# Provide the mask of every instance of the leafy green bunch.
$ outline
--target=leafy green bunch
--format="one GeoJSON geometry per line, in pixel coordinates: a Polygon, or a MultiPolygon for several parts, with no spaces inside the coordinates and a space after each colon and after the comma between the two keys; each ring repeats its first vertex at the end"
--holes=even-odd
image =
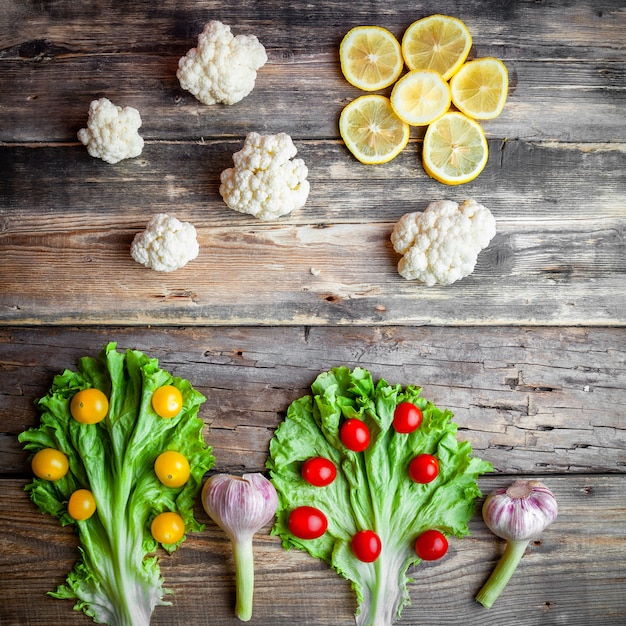
{"type": "MultiPolygon", "coordinates": [[[[44,448],[60,449],[69,459],[69,471],[59,480],[52,481],[35,478],[26,487],[32,500],[42,511],[58,518],[62,525],[75,524],[79,540],[80,556],[65,583],[49,594],[58,598],[77,599],[75,610],[82,610],[96,621],[117,626],[143,626],[149,624],[154,606],[168,604],[162,597],[171,592],[164,589],[156,552],[159,545],[151,533],[151,522],[157,514],[166,511],[177,512],[184,521],[186,531],[200,531],[203,527],[194,519],[193,508],[203,476],[215,464],[211,449],[202,437],[203,422],[197,415],[200,406],[206,399],[185,380],[173,377],[158,366],[158,361],[138,351],[116,352],[116,343],[108,343],[96,358],[80,358],[76,372],[66,370],[55,378],[47,395],[35,402],[40,414],[40,426],[21,433],[19,439],[32,454],[44,448]],[[86,387],[99,389],[109,398],[109,412],[98,424],[82,424],[73,419],[70,410],[71,397],[86,387]],[[183,486],[175,488],[163,485],[155,474],[154,463],[159,454],[170,449],[183,453],[190,465],[190,477],[183,486]],[[182,410],[173,419],[162,419],[151,406],[153,392],[163,385],[173,385],[182,393],[182,410]],[[67,512],[69,495],[82,488],[91,490],[97,504],[96,513],[88,519],[76,522],[67,512]]],[[[184,540],[162,546],[171,554],[184,540]]]]}
{"type": "Polygon", "coordinates": [[[358,599],[357,624],[383,626],[393,623],[409,601],[407,569],[421,562],[414,548],[416,539],[424,530],[435,529],[446,535],[461,537],[470,533],[467,524],[475,512],[474,500],[480,493],[476,480],[479,475],[492,469],[491,464],[471,455],[470,443],[456,441],[457,425],[450,421],[453,414],[420,397],[421,389],[411,386],[390,385],[381,378],[376,385],[366,369],[339,367],[319,375],[312,385],[312,393],[293,402],[271,441],[267,466],[279,495],[279,508],[273,533],[280,536],[285,548],[297,547],[324,561],[352,583],[358,599]],[[315,507],[324,513],[328,521],[327,531],[317,539],[300,539],[289,531],[290,512],[301,506],[315,507]],[[332,461],[337,470],[336,478],[326,487],[310,485],[302,476],[302,466],[307,459],[321,456],[332,461]],[[340,430],[343,422],[353,418],[362,419],[371,434],[371,441],[363,452],[352,451],[341,442],[340,430]],[[363,562],[356,557],[350,545],[355,532],[372,529],[380,537],[382,549],[375,562],[363,562]],[[431,483],[419,484],[409,478],[407,468],[416,454],[431,454],[439,460],[439,475],[431,483]],[[423,416],[421,426],[409,434],[397,433],[392,424],[396,406],[407,401],[421,409],[423,416]]]}

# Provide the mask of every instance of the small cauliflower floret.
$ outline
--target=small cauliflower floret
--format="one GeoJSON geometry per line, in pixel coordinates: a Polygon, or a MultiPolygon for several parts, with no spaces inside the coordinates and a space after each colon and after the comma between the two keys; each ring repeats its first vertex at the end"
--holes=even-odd
{"type": "Polygon", "coordinates": [[[124,108],[115,105],[106,98],[91,101],[90,106],[87,127],[78,131],[78,139],[86,146],[90,155],[112,164],[128,158],[133,158],[141,154],[144,144],[144,139],[137,133],[142,123],[138,110],[128,106],[124,108]]]}
{"type": "Polygon", "coordinates": [[[496,233],[496,220],[487,208],[471,199],[460,204],[446,200],[441,200],[430,203],[424,212],[406,213],[396,224],[390,237],[395,251],[403,255],[398,265],[399,274],[408,280],[417,279],[429,286],[436,284],[448,285],[472,273],[476,264],[478,255],[489,243],[496,233]]]}
{"type": "Polygon", "coordinates": [[[241,35],[233,36],[229,26],[215,20],[207,23],[198,38],[197,46],[180,59],[177,74],[181,87],[191,93],[201,102],[208,105],[219,103],[230,105],[238,102],[248,95],[254,88],[257,72],[267,61],[267,55],[264,47],[254,35],[241,35]]]}
{"type": "Polygon", "coordinates": [[[294,159],[297,150],[289,134],[263,135],[252,131],[247,136],[242,149],[233,155],[234,168],[225,169],[220,176],[221,183],[219,191],[225,202],[231,209],[254,216],[261,220],[275,219],[303,206],[307,199],[310,188],[307,178],[308,170],[302,159],[294,159]]]}
{"type": "Polygon", "coordinates": [[[177,219],[162,213],[153,216],[148,223],[145,230],[136,234],[131,245],[131,255],[135,261],[156,271],[170,272],[180,268],[198,256],[199,250],[195,227],[187,222],[181,222],[177,219]]]}

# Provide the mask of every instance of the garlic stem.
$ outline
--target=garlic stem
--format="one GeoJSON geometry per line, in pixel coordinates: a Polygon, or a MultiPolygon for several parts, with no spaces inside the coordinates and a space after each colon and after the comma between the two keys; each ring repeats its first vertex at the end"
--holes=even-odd
{"type": "Polygon", "coordinates": [[[249,621],[252,615],[253,603],[254,579],[253,535],[274,518],[278,503],[278,495],[272,483],[260,473],[249,473],[240,477],[224,474],[215,475],[207,479],[201,494],[202,502],[206,512],[230,538],[234,559],[236,583],[236,615],[242,621],[249,621]]]}
{"type": "Polygon", "coordinates": [[[235,612],[240,621],[250,621],[252,614],[253,602],[254,580],[253,545],[252,537],[232,542],[236,581],[236,601],[235,612]]]}
{"type": "Polygon", "coordinates": [[[508,541],[504,552],[495,568],[487,581],[477,595],[476,600],[486,608],[490,608],[503,591],[517,567],[521,559],[524,554],[530,539],[518,541],[508,541]]]}
{"type": "Polygon", "coordinates": [[[500,488],[493,491],[486,498],[482,511],[485,524],[497,536],[507,541],[507,546],[493,573],[477,595],[476,600],[489,609],[502,592],[520,561],[530,540],[545,530],[557,517],[558,507],[554,494],[544,485],[536,480],[517,480],[507,488],[500,488]]]}

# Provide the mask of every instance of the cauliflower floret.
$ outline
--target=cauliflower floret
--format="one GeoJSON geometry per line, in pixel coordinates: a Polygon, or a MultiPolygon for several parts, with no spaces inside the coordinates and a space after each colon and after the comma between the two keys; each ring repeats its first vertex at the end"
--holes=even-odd
{"type": "Polygon", "coordinates": [[[398,271],[405,279],[417,279],[429,286],[436,284],[448,285],[472,273],[476,264],[479,252],[487,246],[496,233],[496,220],[487,208],[471,199],[460,204],[446,200],[441,200],[430,203],[424,212],[406,213],[396,224],[390,237],[395,251],[403,255],[398,264],[398,271]]]}
{"type": "Polygon", "coordinates": [[[131,245],[131,255],[135,261],[156,271],[169,272],[179,269],[198,256],[199,250],[195,227],[187,222],[181,222],[177,219],[161,213],[153,216],[148,223],[145,230],[136,234],[131,245]]]}
{"type": "Polygon", "coordinates": [[[225,202],[231,209],[252,215],[261,220],[275,219],[303,206],[307,199],[310,188],[307,178],[308,170],[302,159],[292,159],[298,152],[289,134],[262,135],[253,131],[247,135],[243,148],[232,156],[235,167],[224,170],[220,177],[221,183],[219,191],[225,202]]]}
{"type": "Polygon", "coordinates": [[[264,47],[254,35],[241,35],[233,36],[229,26],[215,20],[207,23],[198,38],[197,47],[191,49],[185,56],[180,59],[177,74],[181,87],[190,92],[201,102],[208,105],[219,103],[231,105],[238,102],[248,95],[254,88],[257,72],[267,61],[267,55],[264,47]]]}
{"type": "Polygon", "coordinates": [[[141,154],[144,144],[144,140],[137,132],[142,123],[139,113],[135,108],[129,106],[122,108],[113,104],[106,98],[91,101],[87,127],[78,131],[78,139],[86,146],[90,155],[102,159],[107,162],[113,164],[127,158],[133,158],[141,154]]]}

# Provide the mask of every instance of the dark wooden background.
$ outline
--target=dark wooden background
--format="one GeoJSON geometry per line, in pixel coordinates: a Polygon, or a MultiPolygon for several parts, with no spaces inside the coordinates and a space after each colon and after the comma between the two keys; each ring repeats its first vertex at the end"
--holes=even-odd
{"type": "MultiPolygon", "coordinates": [[[[469,537],[453,543],[445,560],[415,568],[411,597],[400,624],[620,625],[626,623],[626,446],[624,408],[626,401],[626,96],[626,9],[618,0],[591,1],[289,2],[4,0],[0,5],[0,486],[0,578],[2,626],[88,624],[91,620],[45,594],[62,582],[77,557],[73,532],[40,513],[23,492],[30,472],[16,435],[38,421],[32,402],[46,392],[54,375],[111,340],[157,357],[164,368],[191,381],[208,399],[201,412],[220,472],[263,471],[269,440],[291,401],[305,393],[317,374],[336,365],[359,365],[392,382],[421,385],[427,398],[454,411],[460,433],[497,471],[479,482],[484,494],[521,476],[544,479],[559,499],[560,517],[529,550],[504,596],[488,611],[472,600],[504,549],[476,514],[469,537]],[[364,167],[350,156],[337,133],[338,114],[359,92],[342,78],[337,50],[344,33],[357,24],[383,25],[399,37],[411,22],[437,11],[462,18],[474,36],[471,57],[498,56],[510,73],[510,95],[501,117],[483,124],[491,151],[486,169],[473,183],[451,188],[429,179],[419,164],[423,130],[413,129],[409,146],[389,165],[364,167]],[[426,287],[400,278],[388,235],[404,212],[423,210],[431,200],[476,198],[495,214],[498,232],[470,277],[449,287],[426,287]],[[308,167],[311,192],[306,206],[275,222],[263,223],[228,209],[218,194],[219,175],[251,131],[290,134],[308,167]],[[209,19],[220,19],[238,33],[256,34],[269,52],[251,95],[233,107],[202,105],[177,85],[176,66],[209,19]],[[75,135],[85,124],[90,100],[102,96],[140,110],[145,147],[141,157],[111,165],[90,157],[75,135]],[[197,259],[173,274],[157,274],[136,264],[128,255],[131,239],[157,211],[195,224],[201,249],[197,259]]],[[[305,553],[283,550],[267,528],[257,536],[254,624],[352,624],[356,604],[347,582],[305,553]]],[[[225,535],[198,509],[207,529],[160,562],[174,605],[155,610],[154,625],[235,624],[231,551],[225,535]]]]}

